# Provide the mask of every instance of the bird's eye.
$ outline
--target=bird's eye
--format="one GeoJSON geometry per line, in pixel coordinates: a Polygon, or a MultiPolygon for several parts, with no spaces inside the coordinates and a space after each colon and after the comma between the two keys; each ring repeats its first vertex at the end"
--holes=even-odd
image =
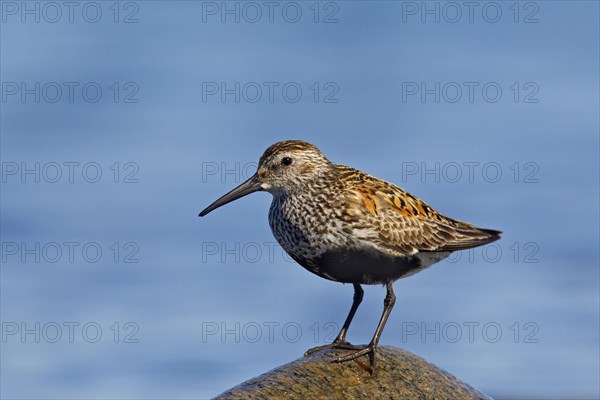
{"type": "Polygon", "coordinates": [[[289,166],[292,162],[292,159],[289,157],[284,157],[283,159],[282,157],[281,164],[285,166],[289,166]]]}

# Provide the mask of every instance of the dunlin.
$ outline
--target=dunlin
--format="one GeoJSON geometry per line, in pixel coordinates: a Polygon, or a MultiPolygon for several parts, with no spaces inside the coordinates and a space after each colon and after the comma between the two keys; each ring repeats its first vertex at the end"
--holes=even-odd
{"type": "Polygon", "coordinates": [[[260,158],[257,172],[249,179],[217,200],[201,212],[200,217],[225,204],[256,191],[268,191],[274,196],[269,212],[269,223],[274,236],[285,251],[300,265],[320,277],[338,282],[354,284],[354,298],[350,311],[336,339],[330,344],[308,350],[306,354],[325,349],[338,348],[354,350],[351,354],[333,360],[339,362],[353,360],[363,355],[369,354],[371,372],[375,371],[375,353],[380,336],[395,302],[392,282],[413,274],[447,257],[450,253],[487,244],[500,238],[500,231],[479,228],[467,223],[444,216],[421,200],[392,184],[349,167],[332,163],[313,145],[298,139],[271,144],[260,158]],[[382,316],[370,343],[365,346],[355,346],[345,341],[347,331],[363,297],[362,284],[385,284],[387,289],[382,316]]]}

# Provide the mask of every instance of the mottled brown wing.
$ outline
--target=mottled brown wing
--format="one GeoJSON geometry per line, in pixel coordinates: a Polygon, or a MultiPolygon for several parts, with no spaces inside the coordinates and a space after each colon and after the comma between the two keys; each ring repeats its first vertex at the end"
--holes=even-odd
{"type": "Polygon", "coordinates": [[[478,228],[470,224],[443,216],[424,202],[394,185],[350,168],[339,166],[340,171],[345,179],[345,187],[341,205],[344,209],[345,220],[358,232],[358,236],[371,243],[383,251],[397,255],[405,255],[425,251],[452,251],[466,249],[486,244],[498,239],[500,232],[478,228]]]}

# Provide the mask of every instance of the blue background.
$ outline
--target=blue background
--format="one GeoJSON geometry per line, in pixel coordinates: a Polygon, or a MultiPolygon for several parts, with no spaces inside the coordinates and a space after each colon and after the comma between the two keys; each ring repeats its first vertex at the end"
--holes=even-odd
{"type": "MultiPolygon", "coordinates": [[[[546,1],[478,3],[471,21],[464,5],[460,17],[444,3],[427,2],[441,14],[421,14],[423,3],[351,1],[319,4],[316,23],[314,2],[297,2],[303,14],[293,23],[295,9],[278,2],[271,23],[265,5],[253,24],[254,10],[238,3],[240,17],[220,13],[223,4],[186,1],[140,1],[127,3],[96,2],[103,14],[93,23],[95,8],[79,2],[70,23],[66,7],[59,18],[44,2],[24,2],[40,16],[22,14],[21,3],[2,2],[1,51],[1,156],[3,167],[1,198],[2,265],[1,270],[1,398],[205,398],[302,355],[304,350],[330,339],[350,308],[352,287],[318,279],[289,260],[275,244],[267,223],[268,193],[253,194],[199,219],[196,213],[251,174],[261,153],[274,141],[296,138],[314,142],[332,161],[352,166],[402,186],[446,215],[505,232],[502,240],[489,247],[459,254],[395,285],[398,300],[381,342],[414,352],[492,396],[500,398],[599,398],[599,142],[599,8],[595,1],[546,1]],[[223,83],[230,89],[240,82],[239,95],[208,95],[206,88],[223,83]],[[58,99],[51,83],[77,82],[72,102],[65,91],[58,99]],[[80,249],[89,242],[103,251],[96,263],[84,258],[80,249]],[[440,82],[439,97],[405,92],[423,83],[430,89],[440,82]],[[103,90],[97,102],[82,94],[81,88],[92,81],[103,90]],[[40,82],[39,103],[33,95],[10,94],[23,83],[32,88],[40,82]],[[255,88],[266,82],[277,82],[272,103],[265,89],[255,103],[255,88]],[[289,82],[303,91],[295,103],[280,90],[289,82]],[[40,163],[39,180],[21,171],[40,163]],[[71,263],[63,242],[78,242],[71,263]],[[87,162],[100,168],[102,175],[94,184],[95,169],[81,170],[87,162]],[[72,183],[65,162],[78,162],[72,183]],[[24,250],[40,245],[39,262],[24,250]],[[502,90],[501,97],[481,89],[489,84],[502,90]],[[477,82],[471,102],[464,82],[477,82]],[[62,177],[54,184],[55,165],[61,165],[62,177]],[[470,180],[467,163],[478,163],[470,180]],[[62,248],[63,254],[54,256],[52,242],[62,248]],[[69,339],[67,323],[78,324],[69,339]],[[498,7],[503,14],[493,23],[498,7]]],[[[349,332],[350,341],[368,343],[379,317],[385,290],[366,286],[365,299],[349,332]]]]}

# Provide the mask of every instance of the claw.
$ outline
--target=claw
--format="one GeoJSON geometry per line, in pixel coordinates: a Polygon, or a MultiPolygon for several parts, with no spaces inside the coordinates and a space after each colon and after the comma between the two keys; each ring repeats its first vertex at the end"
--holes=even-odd
{"type": "Polygon", "coordinates": [[[370,354],[374,352],[374,348],[369,346],[364,347],[364,346],[359,350],[346,356],[336,358],[333,362],[339,363],[353,360],[367,354],[370,354]]]}
{"type": "Polygon", "coordinates": [[[372,343],[367,346],[352,346],[352,349],[359,349],[359,350],[346,356],[336,358],[332,362],[339,363],[354,360],[360,364],[364,368],[374,375],[375,369],[375,360],[376,346],[372,343]],[[369,366],[367,366],[357,360],[360,357],[369,354],[369,366]]]}

